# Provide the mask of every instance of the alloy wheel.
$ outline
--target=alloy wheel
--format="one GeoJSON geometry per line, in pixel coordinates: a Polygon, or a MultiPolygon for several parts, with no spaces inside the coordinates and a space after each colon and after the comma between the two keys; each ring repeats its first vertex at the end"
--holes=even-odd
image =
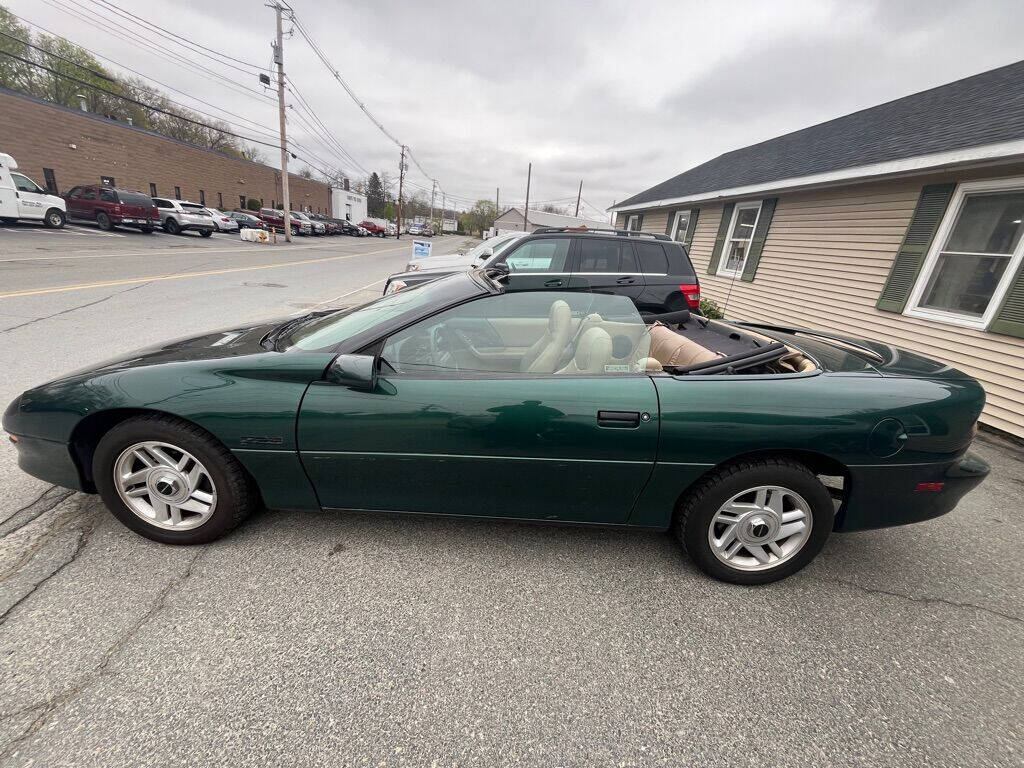
{"type": "Polygon", "coordinates": [[[734,495],[721,506],[713,517],[708,530],[708,538],[712,551],[719,560],[731,568],[746,571],[763,571],[772,569],[793,558],[803,547],[810,537],[813,516],[808,502],[793,490],[779,486],[757,486],[734,495]]]}
{"type": "Polygon", "coordinates": [[[204,465],[192,454],[170,443],[155,441],[134,443],[122,451],[114,465],[114,481],[121,499],[135,515],[154,526],[170,530],[189,530],[203,525],[216,509],[217,493],[211,475],[204,465]]]}

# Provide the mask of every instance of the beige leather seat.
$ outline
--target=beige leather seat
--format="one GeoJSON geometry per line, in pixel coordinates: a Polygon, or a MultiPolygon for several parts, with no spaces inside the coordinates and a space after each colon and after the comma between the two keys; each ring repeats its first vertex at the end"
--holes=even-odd
{"type": "Polygon", "coordinates": [[[649,355],[659,361],[662,366],[687,366],[710,361],[717,359],[719,355],[689,339],[673,331],[660,323],[654,323],[649,330],[651,342],[649,355]]]}
{"type": "Polygon", "coordinates": [[[553,302],[549,311],[548,326],[544,335],[527,350],[522,359],[520,368],[521,372],[538,373],[553,373],[570,338],[572,321],[570,307],[565,301],[560,299],[553,302]]]}
{"type": "Polygon", "coordinates": [[[606,373],[605,368],[612,360],[613,343],[611,337],[603,328],[593,327],[585,331],[578,342],[575,354],[572,360],[557,373],[561,374],[606,373]]]}

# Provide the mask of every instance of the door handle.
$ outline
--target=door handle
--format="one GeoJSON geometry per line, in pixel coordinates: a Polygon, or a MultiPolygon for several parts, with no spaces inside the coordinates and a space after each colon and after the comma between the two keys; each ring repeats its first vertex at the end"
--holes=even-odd
{"type": "Polygon", "coordinates": [[[635,278],[630,276],[626,276],[617,278],[617,284],[622,285],[626,285],[635,283],[635,278]]]}
{"type": "Polygon", "coordinates": [[[552,279],[545,282],[544,285],[546,287],[560,287],[563,285],[563,281],[560,279],[552,279]]]}
{"type": "Polygon", "coordinates": [[[597,412],[597,420],[598,426],[612,428],[635,428],[639,427],[641,420],[640,412],[603,410],[597,412]]]}

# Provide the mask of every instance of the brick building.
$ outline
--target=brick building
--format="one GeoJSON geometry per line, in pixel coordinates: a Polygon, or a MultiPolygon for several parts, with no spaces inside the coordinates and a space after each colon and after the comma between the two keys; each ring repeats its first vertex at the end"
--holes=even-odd
{"type": "MultiPolygon", "coordinates": [[[[79,184],[109,183],[163,197],[178,197],[229,210],[244,207],[245,198],[256,198],[269,207],[280,207],[282,196],[279,169],[225,155],[94,114],[75,110],[0,88],[0,151],[14,156],[21,171],[58,195],[79,184]]],[[[327,213],[331,212],[330,189],[326,184],[289,174],[291,208],[327,213]]]]}

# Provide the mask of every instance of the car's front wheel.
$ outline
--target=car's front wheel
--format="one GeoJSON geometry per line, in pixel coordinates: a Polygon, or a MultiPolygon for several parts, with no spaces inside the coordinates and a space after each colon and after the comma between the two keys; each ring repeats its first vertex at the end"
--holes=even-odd
{"type": "MultiPolygon", "coordinates": [[[[45,226],[49,228],[60,229],[64,227],[66,222],[66,214],[58,209],[54,208],[48,211],[44,220],[45,226]]],[[[12,223],[17,220],[10,220],[12,223]]]]}
{"type": "Polygon", "coordinates": [[[723,467],[703,479],[683,497],[675,517],[674,532],[688,554],[705,573],[720,580],[747,585],[764,584],[788,577],[808,564],[822,548],[833,527],[834,506],[831,494],[812,472],[800,463],[784,458],[767,458],[737,462],[723,467]]]}
{"type": "Polygon", "coordinates": [[[200,231],[200,235],[205,238],[211,237],[213,233],[213,230],[209,229],[205,229],[200,231]]]}
{"type": "Polygon", "coordinates": [[[107,507],[127,527],[152,540],[172,544],[197,544],[212,541],[228,533],[259,506],[259,496],[252,480],[230,452],[199,427],[171,416],[147,415],[121,422],[104,435],[97,446],[93,461],[93,474],[97,488],[107,507]]]}
{"type": "Polygon", "coordinates": [[[114,228],[110,217],[104,212],[99,212],[96,216],[96,221],[100,230],[105,231],[109,231],[114,228]]]}
{"type": "Polygon", "coordinates": [[[181,228],[179,224],[173,217],[168,217],[164,223],[164,228],[167,233],[174,235],[180,234],[181,228]]]}

